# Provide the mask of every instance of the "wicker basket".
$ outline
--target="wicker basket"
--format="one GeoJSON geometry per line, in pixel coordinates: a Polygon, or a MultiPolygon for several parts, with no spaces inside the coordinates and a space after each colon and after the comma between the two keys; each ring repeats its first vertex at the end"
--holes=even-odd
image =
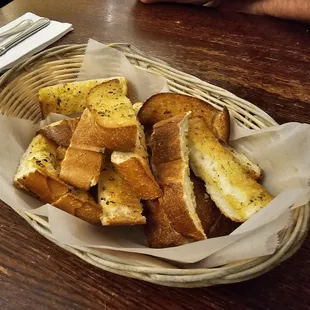
{"type": "MultiPolygon", "coordinates": [[[[218,268],[190,269],[155,267],[151,264],[135,262],[124,258],[126,256],[113,255],[113,251],[97,251],[80,247],[60,246],[91,264],[110,272],[129,277],[135,278],[162,285],[178,287],[199,287],[244,281],[258,276],[268,271],[295,253],[302,243],[307,235],[309,212],[309,204],[294,210],[294,223],[281,236],[280,244],[276,252],[271,256],[248,260],[226,265],[218,268]]],[[[46,50],[17,65],[3,75],[0,81],[0,113],[36,121],[40,120],[40,111],[37,98],[38,89],[45,86],[74,81],[78,74],[84,55],[86,45],[63,45],[46,50]]],[[[148,56],[128,44],[110,44],[110,46],[123,52],[132,64],[150,72],[166,77],[171,91],[195,96],[205,101],[219,109],[226,105],[240,125],[246,127],[254,129],[275,125],[275,121],[260,109],[246,101],[239,98],[225,90],[200,80],[192,76],[176,70],[159,60],[148,56]]],[[[57,244],[51,235],[48,222],[43,218],[27,212],[18,213],[38,232],[57,244]]]]}

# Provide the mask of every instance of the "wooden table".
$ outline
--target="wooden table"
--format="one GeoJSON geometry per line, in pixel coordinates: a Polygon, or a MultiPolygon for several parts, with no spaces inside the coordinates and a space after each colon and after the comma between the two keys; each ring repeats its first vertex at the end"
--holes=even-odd
{"type": "MultiPolygon", "coordinates": [[[[134,0],[69,0],[65,1],[27,0],[15,0],[0,11],[0,26],[29,11],[48,18],[72,23],[75,30],[57,42],[57,44],[86,43],[89,37],[105,42],[130,42],[142,50],[166,61],[175,67],[227,89],[259,106],[281,123],[294,121],[310,123],[310,42],[309,25],[238,13],[220,12],[193,6],[163,4],[157,5],[143,5],[134,0]]],[[[254,280],[239,284],[197,289],[178,289],[162,287],[108,273],[92,267],[43,238],[7,206],[2,203],[0,221],[0,309],[169,309],[309,309],[310,297],[310,272],[307,264],[310,260],[310,250],[309,237],[296,255],[269,273],[254,280]]]]}

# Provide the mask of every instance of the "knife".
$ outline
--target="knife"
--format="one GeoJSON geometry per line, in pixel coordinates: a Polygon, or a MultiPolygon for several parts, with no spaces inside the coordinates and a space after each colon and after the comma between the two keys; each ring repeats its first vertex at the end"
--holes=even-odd
{"type": "Polygon", "coordinates": [[[10,36],[17,33],[25,30],[30,27],[33,23],[34,22],[30,19],[25,19],[27,20],[24,20],[17,25],[13,27],[8,30],[1,33],[0,34],[0,38],[1,38],[5,37],[10,36]]]}
{"type": "Polygon", "coordinates": [[[46,18],[41,18],[35,22],[28,28],[3,44],[1,45],[0,46],[0,56],[1,56],[7,52],[7,51],[21,42],[35,33],[39,31],[45,27],[50,24],[50,20],[46,18]]]}

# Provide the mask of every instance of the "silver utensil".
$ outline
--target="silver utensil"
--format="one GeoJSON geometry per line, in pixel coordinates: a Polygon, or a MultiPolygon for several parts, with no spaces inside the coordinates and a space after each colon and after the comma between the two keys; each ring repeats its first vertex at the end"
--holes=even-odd
{"type": "Polygon", "coordinates": [[[0,45],[0,56],[1,56],[7,52],[7,51],[21,42],[35,33],[39,31],[45,27],[50,24],[50,20],[46,18],[42,18],[35,22],[28,28],[13,38],[4,43],[5,44],[0,45]]]}
{"type": "Polygon", "coordinates": [[[17,33],[27,29],[33,22],[31,19],[27,19],[20,22],[20,23],[8,30],[0,34],[0,38],[10,36],[17,33]]]}

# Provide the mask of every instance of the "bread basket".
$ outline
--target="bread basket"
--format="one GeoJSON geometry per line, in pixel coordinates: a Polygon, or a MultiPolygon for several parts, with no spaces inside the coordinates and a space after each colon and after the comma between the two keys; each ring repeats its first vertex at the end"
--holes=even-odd
{"type": "MultiPolygon", "coordinates": [[[[265,273],[295,253],[306,237],[309,223],[309,204],[293,210],[293,223],[280,237],[280,241],[277,251],[272,255],[234,263],[215,268],[193,269],[169,268],[164,267],[158,268],[151,264],[135,262],[126,259],[126,255],[119,256],[115,255],[111,251],[101,252],[81,247],[64,246],[57,243],[53,238],[49,229],[49,225],[45,218],[26,212],[19,213],[33,228],[50,240],[87,262],[101,269],[117,274],[142,280],[162,285],[178,287],[201,287],[245,281],[265,273]]],[[[86,45],[64,45],[51,48],[40,53],[17,65],[3,75],[0,81],[0,110],[2,114],[31,120],[35,122],[39,121],[41,117],[40,110],[37,98],[38,89],[45,86],[74,81],[78,74],[84,56],[86,45]]],[[[200,80],[190,75],[174,69],[162,61],[148,56],[129,44],[121,44],[115,43],[110,46],[124,53],[132,64],[150,72],[163,76],[167,79],[171,91],[195,96],[209,103],[220,110],[225,105],[241,126],[256,129],[276,125],[275,121],[260,109],[246,101],[241,99],[225,90],[200,80]]]]}

